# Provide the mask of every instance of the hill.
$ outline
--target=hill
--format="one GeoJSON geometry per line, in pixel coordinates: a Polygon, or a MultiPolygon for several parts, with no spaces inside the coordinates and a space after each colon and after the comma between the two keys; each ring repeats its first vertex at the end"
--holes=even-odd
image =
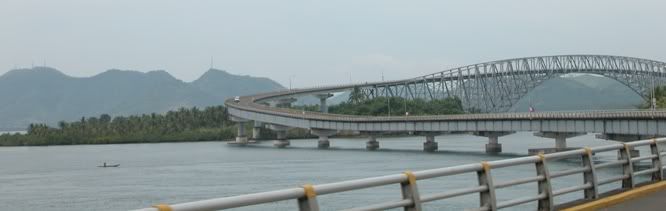
{"type": "Polygon", "coordinates": [[[267,78],[234,75],[222,70],[210,69],[198,79],[190,83],[184,82],[175,78],[165,71],[153,71],[145,73],[136,71],[116,70],[109,70],[94,76],[82,78],[68,76],[55,69],[47,67],[37,67],[29,69],[15,69],[0,76],[0,129],[16,129],[25,128],[31,123],[44,123],[50,125],[56,125],[58,121],[69,121],[79,119],[84,116],[98,116],[102,114],[117,115],[127,115],[147,113],[161,113],[181,107],[201,107],[219,105],[223,104],[224,99],[237,95],[243,95],[282,89],[281,85],[267,78]]]}
{"type": "Polygon", "coordinates": [[[526,112],[531,104],[537,111],[555,111],[578,110],[628,109],[634,109],[643,103],[643,99],[639,95],[620,83],[612,79],[594,75],[581,74],[581,75],[568,76],[551,79],[538,86],[519,101],[510,111],[526,112]]]}

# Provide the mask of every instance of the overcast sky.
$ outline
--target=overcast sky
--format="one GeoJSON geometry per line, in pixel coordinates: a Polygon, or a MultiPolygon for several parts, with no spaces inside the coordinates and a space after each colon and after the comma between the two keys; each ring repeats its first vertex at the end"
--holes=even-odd
{"type": "Polygon", "coordinates": [[[209,68],[212,56],[215,67],[236,74],[270,77],[288,87],[290,77],[296,87],[339,83],[356,82],[381,80],[382,71],[387,80],[414,77],[462,65],[516,57],[562,54],[605,54],[629,56],[666,61],[666,1],[573,0],[561,1],[508,0],[470,1],[364,1],[360,0],[340,1],[261,1],[241,0],[237,1],[99,0],[0,0],[0,75],[16,67],[47,64],[73,76],[88,77],[112,68],[145,71],[162,69],[185,81],[195,80],[209,68]]]}

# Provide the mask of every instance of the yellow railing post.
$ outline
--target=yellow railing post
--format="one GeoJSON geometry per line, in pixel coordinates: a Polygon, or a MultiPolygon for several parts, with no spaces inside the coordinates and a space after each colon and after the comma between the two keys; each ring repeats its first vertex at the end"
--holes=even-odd
{"type": "Polygon", "coordinates": [[[622,188],[633,188],[635,184],[633,178],[634,178],[633,171],[633,164],[631,160],[631,150],[629,145],[625,143],[623,148],[619,150],[620,160],[624,160],[628,161],[623,165],[623,174],[628,178],[626,178],[622,180],[622,188]]]}
{"type": "Polygon", "coordinates": [[[497,206],[495,194],[495,188],[493,183],[493,179],[491,173],[491,168],[489,163],[485,161],[481,163],[483,168],[479,171],[477,173],[479,185],[483,186],[487,186],[487,190],[480,192],[480,207],[487,207],[491,211],[495,211],[498,209],[497,206]]]}
{"type": "Polygon", "coordinates": [[[301,186],[304,190],[305,194],[302,198],[298,198],[298,202],[299,210],[302,211],[319,211],[319,208],[316,196],[318,196],[317,195],[312,184],[308,184],[301,186]]]}
{"type": "Polygon", "coordinates": [[[583,165],[589,170],[587,170],[583,173],[584,179],[584,183],[587,184],[587,183],[591,184],[591,187],[584,190],[584,193],[585,199],[596,199],[598,196],[597,178],[596,177],[592,151],[589,147],[585,147],[585,154],[582,155],[582,159],[583,165]]]}
{"type": "Polygon", "coordinates": [[[421,206],[420,197],[417,186],[416,181],[416,177],[411,171],[407,171],[403,173],[407,176],[407,181],[400,184],[403,199],[411,199],[413,203],[409,206],[404,207],[404,211],[422,211],[421,206]]]}
{"type": "Polygon", "coordinates": [[[552,190],[551,180],[545,157],[543,153],[538,154],[540,160],[535,163],[536,167],[537,175],[545,177],[543,180],[538,182],[538,190],[539,194],[545,194],[546,198],[538,200],[538,209],[536,210],[543,211],[550,211],[554,210],[554,204],[552,190]]]}

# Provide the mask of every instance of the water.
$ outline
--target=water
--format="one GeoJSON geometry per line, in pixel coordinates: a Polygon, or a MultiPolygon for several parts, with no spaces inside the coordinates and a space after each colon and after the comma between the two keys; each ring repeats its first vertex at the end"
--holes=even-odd
{"type": "Polygon", "coordinates": [[[16,131],[0,131],[0,135],[7,134],[26,134],[27,132],[28,131],[18,130],[16,131]]]}
{"type": "MultiPolygon", "coordinates": [[[[484,154],[485,138],[462,134],[438,136],[440,152],[426,153],[421,151],[424,137],[379,138],[381,149],[372,153],[364,150],[366,139],[331,139],[332,150],[316,150],[316,140],[291,140],[292,147],[285,149],[272,148],[270,141],[250,147],[231,147],[222,142],[67,146],[33,147],[0,147],[0,210],[124,210],[142,208],[159,203],[176,203],[295,187],[308,183],[318,184],[399,173],[408,170],[418,170],[443,167],[489,160],[512,158],[526,155],[528,148],[554,146],[554,140],[535,137],[528,133],[519,133],[499,138],[505,153],[493,156],[484,154]],[[122,165],[118,168],[97,168],[104,162],[122,165]]],[[[400,199],[399,187],[395,185],[346,193],[320,196],[319,201],[325,211],[364,205],[369,202],[382,202],[386,199],[400,199]]],[[[443,192],[452,188],[469,187],[476,185],[475,173],[418,182],[422,194],[443,192]]],[[[466,196],[424,204],[426,210],[458,210],[478,206],[478,194],[466,196]]],[[[498,190],[498,201],[536,194],[536,185],[530,184],[498,190]]],[[[533,164],[493,171],[499,180],[535,175],[533,164]]],[[[613,143],[596,139],[593,134],[569,139],[569,146],[595,146],[613,143]]],[[[294,200],[246,208],[240,210],[292,210],[297,207],[294,200]]],[[[554,180],[556,188],[582,183],[582,175],[554,180]]],[[[580,165],[571,161],[552,162],[551,170],[580,165]]],[[[557,203],[582,196],[582,192],[556,198],[557,203]]],[[[615,153],[597,154],[599,160],[614,159],[615,153]]],[[[600,176],[619,174],[618,170],[599,170],[600,176]]],[[[536,205],[532,203],[518,207],[513,210],[533,210],[536,205]]],[[[620,186],[616,184],[608,185],[604,189],[620,186]]]]}

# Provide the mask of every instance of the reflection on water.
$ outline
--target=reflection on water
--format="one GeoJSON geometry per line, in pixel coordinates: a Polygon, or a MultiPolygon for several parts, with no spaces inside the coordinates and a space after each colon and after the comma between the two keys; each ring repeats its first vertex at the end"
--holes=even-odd
{"type": "MultiPolygon", "coordinates": [[[[513,158],[526,155],[529,148],[554,146],[554,141],[533,136],[529,133],[519,133],[499,138],[505,153],[491,156],[484,153],[485,138],[462,134],[438,136],[440,152],[426,153],[421,151],[424,137],[379,138],[381,150],[371,152],[364,150],[366,139],[331,139],[331,150],[316,150],[316,140],[291,140],[291,148],[281,149],[273,148],[270,142],[244,147],[232,147],[220,142],[145,144],[32,147],[0,147],[0,210],[124,210],[146,207],[158,203],[176,203],[294,187],[308,183],[320,184],[345,180],[399,173],[408,170],[418,170],[451,166],[489,160],[513,158]],[[97,168],[102,162],[122,164],[119,168],[97,168]]],[[[400,199],[399,187],[395,185],[345,193],[320,196],[319,201],[326,210],[347,208],[363,205],[369,202],[381,202],[385,199],[400,199]]],[[[477,183],[474,173],[418,182],[422,194],[443,192],[452,188],[468,187],[477,183]]],[[[447,209],[456,210],[478,206],[478,195],[470,195],[463,197],[429,203],[424,207],[429,210],[447,209]]],[[[534,176],[534,165],[525,165],[493,171],[498,180],[534,176]]],[[[536,184],[529,184],[516,187],[498,190],[498,200],[505,200],[536,193],[536,184]]],[[[597,139],[591,134],[570,139],[569,146],[595,146],[613,143],[597,139]]],[[[290,210],[296,208],[295,200],[241,209],[246,210],[290,210]]],[[[582,175],[554,180],[555,188],[582,183],[582,175]]],[[[551,170],[580,165],[572,160],[553,163],[551,170]]],[[[598,161],[615,159],[614,153],[597,154],[598,161]]],[[[582,192],[555,198],[560,202],[576,197],[581,197],[582,192]]],[[[619,173],[618,169],[599,171],[601,177],[619,173]]],[[[515,208],[515,210],[534,209],[534,203],[515,208]]],[[[620,184],[612,184],[601,189],[606,190],[611,186],[620,184]]]]}

